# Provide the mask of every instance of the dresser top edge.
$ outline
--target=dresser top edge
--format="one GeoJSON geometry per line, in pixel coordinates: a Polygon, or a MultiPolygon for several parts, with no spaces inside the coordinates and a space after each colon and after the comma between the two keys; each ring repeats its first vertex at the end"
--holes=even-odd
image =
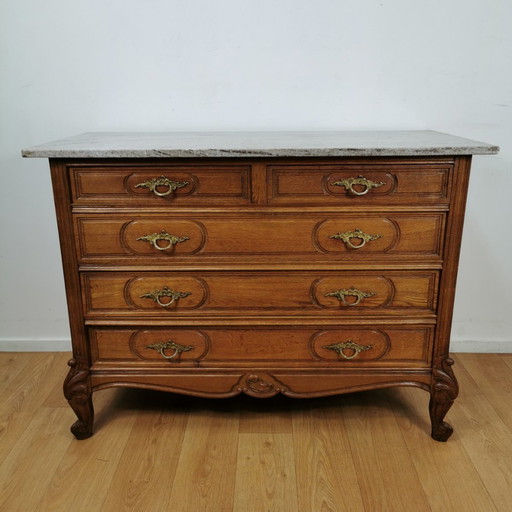
{"type": "Polygon", "coordinates": [[[242,157],[259,158],[288,157],[372,157],[395,156],[450,156],[495,154],[499,152],[498,146],[430,130],[422,131],[342,131],[290,132],[161,132],[92,132],[22,149],[22,156],[29,158],[238,158],[242,157]]]}

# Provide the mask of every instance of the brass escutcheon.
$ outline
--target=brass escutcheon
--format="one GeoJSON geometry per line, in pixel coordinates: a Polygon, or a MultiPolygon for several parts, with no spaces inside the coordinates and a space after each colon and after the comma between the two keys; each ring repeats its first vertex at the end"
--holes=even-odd
{"type": "Polygon", "coordinates": [[[155,248],[161,251],[167,250],[177,244],[186,241],[190,238],[186,236],[182,237],[170,234],[162,229],[161,233],[155,233],[143,236],[136,239],[138,241],[145,241],[151,244],[155,248]],[[160,246],[157,242],[161,240],[168,241],[168,244],[164,246],[160,246]]]}
{"type": "Polygon", "coordinates": [[[376,188],[383,186],[386,182],[374,182],[366,178],[361,175],[357,176],[359,177],[345,179],[331,183],[331,185],[339,186],[343,186],[348,191],[355,195],[360,196],[367,194],[371,189],[376,188]],[[361,191],[354,189],[354,185],[360,185],[365,188],[361,191]]]}
{"type": "Polygon", "coordinates": [[[332,292],[326,293],[324,297],[335,297],[342,303],[346,306],[356,306],[365,298],[371,297],[377,294],[374,292],[365,292],[358,290],[354,288],[348,289],[342,289],[332,292]],[[346,299],[347,296],[351,296],[356,297],[355,302],[347,302],[346,299]]]}
{"type": "Polygon", "coordinates": [[[325,346],[323,348],[337,352],[342,358],[349,360],[353,359],[358,356],[360,352],[369,350],[374,347],[370,345],[364,346],[354,342],[351,340],[347,340],[346,342],[342,342],[325,346]],[[353,351],[350,355],[345,354],[345,350],[353,351]]]}
{"type": "Polygon", "coordinates": [[[186,346],[178,344],[171,340],[169,341],[146,346],[146,348],[158,351],[165,359],[170,360],[174,359],[180,354],[191,350],[195,348],[194,346],[186,346]],[[174,353],[170,356],[166,356],[165,351],[169,349],[174,350],[174,353]]]}
{"type": "Polygon", "coordinates": [[[178,182],[180,181],[174,181],[162,175],[162,176],[135,185],[135,188],[147,188],[156,195],[160,197],[164,197],[170,194],[176,190],[183,187],[189,185],[189,181],[178,182]],[[157,187],[168,187],[164,192],[160,192],[157,187]]]}
{"type": "Polygon", "coordinates": [[[368,242],[383,237],[379,234],[374,235],[368,234],[362,231],[358,227],[353,231],[349,231],[342,233],[338,233],[329,237],[329,238],[334,239],[342,240],[347,246],[353,249],[359,249],[363,247],[368,242]],[[361,244],[357,245],[352,244],[351,239],[356,238],[361,240],[361,244]]]}
{"type": "Polygon", "coordinates": [[[155,302],[162,307],[169,307],[176,301],[187,296],[191,295],[191,292],[184,292],[174,291],[166,286],[160,290],[155,290],[144,294],[139,297],[151,299],[155,302]],[[168,302],[161,302],[161,297],[168,297],[172,299],[168,302]]]}

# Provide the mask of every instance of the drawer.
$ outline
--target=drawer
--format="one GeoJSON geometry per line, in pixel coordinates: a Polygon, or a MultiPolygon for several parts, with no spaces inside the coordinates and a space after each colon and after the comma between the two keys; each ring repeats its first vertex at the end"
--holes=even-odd
{"type": "Polygon", "coordinates": [[[134,366],[175,368],[186,367],[242,367],[262,365],[266,367],[276,366],[289,367],[297,366],[347,368],[358,366],[426,367],[430,361],[434,328],[425,324],[406,327],[373,326],[369,327],[341,327],[321,329],[314,327],[287,328],[266,326],[193,329],[183,328],[133,329],[93,328],[89,330],[94,368],[125,365],[134,366]]]}
{"type": "Polygon", "coordinates": [[[162,264],[181,262],[207,263],[212,261],[270,263],[285,261],[294,263],[307,261],[322,262],[362,262],[366,260],[390,260],[404,258],[419,260],[440,260],[441,256],[445,217],[443,213],[425,213],[382,215],[372,214],[351,215],[299,214],[216,214],[187,217],[177,213],[172,216],[127,217],[120,215],[78,215],[74,216],[78,254],[82,262],[109,262],[119,264],[122,259],[162,264]]]}
{"type": "Polygon", "coordinates": [[[278,205],[292,204],[297,205],[350,205],[405,204],[448,203],[452,161],[438,164],[374,164],[370,163],[325,165],[302,164],[272,165],[267,167],[267,177],[268,203],[278,205]]]}
{"type": "Polygon", "coordinates": [[[73,205],[129,206],[164,206],[182,207],[214,205],[241,205],[251,203],[250,180],[251,167],[247,165],[194,164],[164,165],[156,163],[149,166],[137,165],[82,166],[69,168],[73,205]]]}
{"type": "Polygon", "coordinates": [[[384,274],[377,272],[291,272],[187,272],[147,273],[139,274],[100,272],[82,274],[82,281],[85,298],[85,314],[89,317],[114,316],[155,316],[169,318],[184,316],[224,316],[305,315],[318,316],[428,314],[433,315],[435,311],[438,280],[438,273],[433,271],[413,272],[391,272],[384,274]]]}

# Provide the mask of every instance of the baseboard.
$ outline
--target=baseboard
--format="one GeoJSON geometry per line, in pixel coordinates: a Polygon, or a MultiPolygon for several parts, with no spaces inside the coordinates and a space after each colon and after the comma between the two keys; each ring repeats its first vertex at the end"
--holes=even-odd
{"type": "Polygon", "coordinates": [[[24,339],[0,338],[0,351],[19,352],[67,352],[71,351],[71,342],[69,338],[28,338],[24,339]]]}
{"type": "Polygon", "coordinates": [[[453,339],[452,337],[450,348],[451,352],[458,353],[466,352],[471,353],[512,353],[512,340],[487,340],[453,339]]]}
{"type": "MultiPolygon", "coordinates": [[[[42,352],[46,351],[59,352],[67,352],[71,350],[71,344],[70,339],[66,338],[57,339],[41,338],[14,339],[0,338],[0,351],[10,351],[14,352],[19,351],[42,352]]],[[[504,340],[481,340],[459,339],[452,339],[451,346],[451,352],[490,353],[512,353],[512,340],[508,341],[504,340]]]]}

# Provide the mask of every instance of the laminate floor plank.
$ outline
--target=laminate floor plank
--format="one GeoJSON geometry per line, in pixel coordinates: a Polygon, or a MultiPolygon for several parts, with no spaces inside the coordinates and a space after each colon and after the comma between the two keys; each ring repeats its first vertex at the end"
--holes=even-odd
{"type": "Polygon", "coordinates": [[[180,397],[162,393],[143,390],[134,390],[145,406],[139,407],[136,420],[119,463],[106,499],[101,510],[105,512],[133,512],[163,512],[175,509],[169,500],[177,468],[188,419],[188,407],[180,401],[180,397]]]}
{"type": "Polygon", "coordinates": [[[249,433],[239,435],[237,464],[236,465],[236,481],[233,512],[294,512],[298,511],[297,502],[297,494],[293,440],[292,434],[249,433]]]}
{"type": "Polygon", "coordinates": [[[330,397],[309,402],[293,411],[293,434],[295,454],[295,463],[297,478],[298,512],[354,512],[364,510],[362,498],[350,446],[350,434],[345,425],[340,403],[341,397],[330,397]]]}
{"type": "Polygon", "coordinates": [[[0,457],[5,457],[12,448],[15,441],[26,428],[34,416],[34,412],[43,404],[47,395],[56,383],[64,381],[65,371],[62,375],[58,372],[50,371],[55,366],[56,354],[50,353],[28,353],[24,356],[28,363],[23,368],[3,391],[0,403],[0,457]]]}
{"type": "Polygon", "coordinates": [[[478,383],[480,390],[485,394],[486,398],[500,417],[502,421],[509,429],[512,433],[512,370],[505,362],[499,354],[482,354],[468,353],[457,356],[474,381],[478,383]]]}
{"type": "Polygon", "coordinates": [[[464,366],[465,355],[458,355],[454,357],[458,363],[455,368],[457,378],[460,385],[460,395],[455,404],[449,412],[450,419],[457,430],[457,434],[488,492],[497,510],[501,512],[510,512],[512,500],[512,434],[490,402],[485,390],[485,386],[481,386],[478,376],[474,379],[464,366]]]}
{"type": "Polygon", "coordinates": [[[211,405],[208,400],[191,400],[191,407],[170,499],[173,512],[208,512],[231,511],[233,507],[239,424],[239,414],[232,401],[223,402],[215,401],[211,405]]]}
{"type": "Polygon", "coordinates": [[[55,358],[53,363],[57,377],[52,388],[49,391],[42,405],[45,407],[64,407],[69,408],[68,403],[63,394],[63,384],[69,369],[67,362],[71,359],[72,355],[70,352],[55,353],[55,358]]]}
{"type": "Polygon", "coordinates": [[[369,512],[377,511],[382,512],[430,512],[430,506],[392,409],[392,405],[386,396],[385,389],[343,396],[343,416],[345,425],[349,433],[349,443],[363,501],[364,511],[369,512]]]}
{"type": "Polygon", "coordinates": [[[122,395],[124,390],[108,389],[93,394],[95,407],[98,412],[95,433],[92,437],[86,440],[78,441],[68,432],[68,437],[71,441],[50,483],[37,508],[37,512],[71,511],[76,512],[88,512],[101,510],[103,503],[112,484],[113,477],[117,469],[135,420],[135,410],[125,407],[122,395]],[[104,423],[101,429],[98,424],[104,423]]]}
{"type": "Polygon", "coordinates": [[[0,352],[0,392],[2,392],[19,373],[25,368],[28,363],[29,358],[26,355],[26,353],[12,352],[0,352]]]}
{"type": "Polygon", "coordinates": [[[512,354],[508,354],[499,354],[498,355],[505,363],[508,367],[512,369],[512,354]]]}
{"type": "Polygon", "coordinates": [[[292,433],[292,419],[287,408],[288,398],[281,395],[262,400],[248,396],[242,395],[236,399],[239,406],[240,414],[240,425],[239,429],[240,433],[292,433]]]}
{"type": "Polygon", "coordinates": [[[0,512],[121,512],[125,511],[178,512],[240,512],[292,510],[299,512],[398,512],[402,511],[461,512],[509,512],[512,501],[512,435],[510,427],[512,354],[456,354],[455,373],[460,383],[460,395],[446,417],[456,430],[447,443],[437,443],[429,437],[428,394],[419,389],[393,388],[313,400],[295,400],[282,397],[272,401],[240,397],[224,400],[209,400],[142,390],[108,389],[93,394],[96,413],[93,438],[77,442],[68,430],[76,418],[61,392],[70,353],[2,353],[0,359],[0,381],[5,383],[0,402],[0,512]]]}
{"type": "MultiPolygon", "coordinates": [[[[430,437],[430,421],[428,412],[429,394],[419,389],[409,388],[394,388],[387,391],[401,431],[432,512],[461,512],[461,504],[464,504],[464,512],[492,512],[497,510],[466,451],[456,430],[447,443],[437,442],[430,437]]],[[[460,407],[456,400],[453,408],[460,407]]]]}
{"type": "Polygon", "coordinates": [[[2,461],[0,465],[0,512],[34,512],[49,483],[72,441],[65,426],[67,415],[65,409],[48,409],[40,408],[33,411],[32,419],[19,435],[12,448],[2,461]]]}

